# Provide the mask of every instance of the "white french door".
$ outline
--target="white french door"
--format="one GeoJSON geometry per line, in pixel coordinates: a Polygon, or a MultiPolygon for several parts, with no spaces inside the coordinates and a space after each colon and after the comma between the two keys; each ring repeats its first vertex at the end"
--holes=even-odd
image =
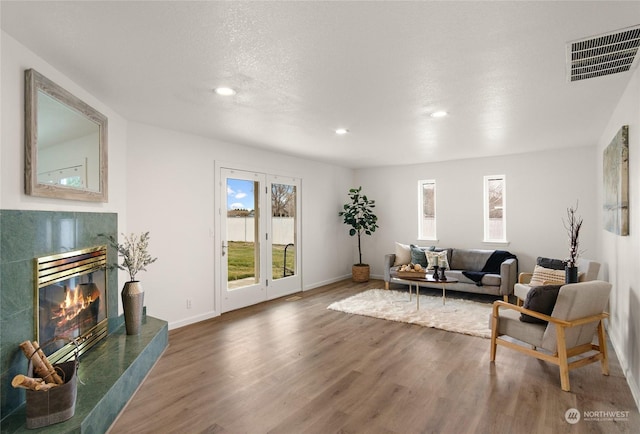
{"type": "Polygon", "coordinates": [[[221,169],[221,195],[224,199],[221,215],[221,272],[222,296],[222,312],[230,311],[267,300],[266,287],[266,252],[263,247],[266,237],[265,189],[266,179],[264,174],[228,169],[221,169]]]}
{"type": "Polygon", "coordinates": [[[220,168],[221,199],[220,208],[220,270],[222,294],[221,312],[226,312],[296,292],[301,290],[299,232],[299,199],[300,181],[296,179],[234,169],[220,168]]]}

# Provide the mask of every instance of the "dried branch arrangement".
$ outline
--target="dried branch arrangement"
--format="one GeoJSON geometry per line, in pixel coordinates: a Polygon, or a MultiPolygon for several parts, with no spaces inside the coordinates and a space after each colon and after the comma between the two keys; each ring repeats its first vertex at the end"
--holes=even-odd
{"type": "Polygon", "coordinates": [[[112,236],[107,236],[112,246],[117,249],[119,257],[122,257],[122,264],[115,264],[119,269],[127,271],[130,277],[130,281],[136,281],[136,274],[141,271],[146,271],[146,266],[153,263],[158,259],[153,257],[148,253],[150,235],[148,231],[138,235],[134,234],[126,235],[122,234],[124,238],[124,243],[118,243],[117,239],[112,236]]]}

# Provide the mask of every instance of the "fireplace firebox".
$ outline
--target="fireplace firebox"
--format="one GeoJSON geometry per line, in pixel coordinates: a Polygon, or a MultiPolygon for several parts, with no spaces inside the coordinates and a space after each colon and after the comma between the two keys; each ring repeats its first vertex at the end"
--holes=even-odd
{"type": "Polygon", "coordinates": [[[81,355],[108,335],[106,269],[107,247],[103,245],[44,257],[36,258],[36,294],[35,298],[37,305],[35,310],[36,338],[52,363],[66,361],[74,358],[76,354],[81,355]]]}

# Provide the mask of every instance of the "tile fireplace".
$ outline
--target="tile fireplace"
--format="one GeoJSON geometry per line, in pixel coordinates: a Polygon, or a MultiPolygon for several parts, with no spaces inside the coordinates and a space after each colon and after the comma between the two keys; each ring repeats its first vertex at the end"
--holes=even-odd
{"type": "MultiPolygon", "coordinates": [[[[26,340],[37,340],[42,345],[53,335],[64,332],[74,336],[77,332],[60,328],[52,332],[49,327],[44,333],[38,325],[40,285],[36,271],[37,258],[76,256],[73,252],[96,248],[107,243],[104,235],[118,236],[117,214],[105,212],[78,212],[56,211],[13,210],[0,209],[0,413],[3,417],[10,414],[25,402],[25,392],[10,386],[11,380],[17,374],[27,373],[27,361],[19,347],[20,343],[26,340]]],[[[62,287],[62,289],[46,291],[47,303],[60,302],[65,286],[72,290],[81,284],[93,283],[106,292],[100,295],[98,323],[102,324],[105,317],[109,335],[123,324],[123,320],[118,314],[118,278],[116,272],[108,269],[104,271],[94,271],[73,277],[72,281],[65,283],[61,281],[51,283],[62,287]]],[[[118,259],[115,249],[108,248],[106,264],[116,263],[118,259]]],[[[45,347],[46,352],[58,350],[45,347]]],[[[94,344],[92,351],[101,346],[94,344]]],[[[42,327],[48,322],[43,320],[42,327]]],[[[92,352],[88,351],[84,357],[92,352]]]]}
{"type": "Polygon", "coordinates": [[[117,217],[116,213],[14,210],[0,209],[0,396],[1,432],[9,434],[26,433],[25,390],[11,387],[11,380],[15,375],[27,373],[27,361],[19,347],[20,343],[28,339],[44,343],[49,337],[64,334],[72,338],[85,335],[81,340],[89,347],[92,338],[102,333],[102,327],[108,328],[106,338],[99,340],[80,358],[78,392],[74,418],[51,427],[50,432],[106,432],[118,413],[126,404],[168,344],[168,325],[166,321],[146,316],[140,336],[126,336],[123,316],[118,314],[118,289],[117,272],[102,265],[117,263],[118,259],[115,249],[108,247],[106,260],[99,252],[108,235],[116,237],[118,233],[117,217]],[[48,270],[40,280],[34,270],[34,258],[47,259],[41,265],[48,270]],[[77,264],[43,264],[63,260],[77,264]],[[33,311],[45,310],[47,321],[33,311]],[[81,268],[73,272],[65,267],[81,268]],[[55,316],[54,327],[50,318],[55,316]],[[39,302],[41,289],[44,294],[39,302]]]}

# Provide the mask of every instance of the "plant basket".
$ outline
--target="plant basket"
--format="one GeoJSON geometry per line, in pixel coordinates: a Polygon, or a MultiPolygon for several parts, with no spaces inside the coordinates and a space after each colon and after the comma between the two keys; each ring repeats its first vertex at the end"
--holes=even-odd
{"type": "Polygon", "coordinates": [[[359,283],[366,282],[369,280],[370,273],[370,269],[369,265],[352,265],[352,280],[359,283]]]}
{"type": "MultiPolygon", "coordinates": [[[[65,383],[44,391],[40,391],[26,390],[26,428],[31,429],[44,427],[67,420],[74,416],[77,393],[77,378],[78,360],[77,343],[76,346],[76,355],[74,360],[53,364],[54,369],[65,383]]],[[[28,376],[33,378],[33,364],[30,359],[28,369],[28,376]]]]}

